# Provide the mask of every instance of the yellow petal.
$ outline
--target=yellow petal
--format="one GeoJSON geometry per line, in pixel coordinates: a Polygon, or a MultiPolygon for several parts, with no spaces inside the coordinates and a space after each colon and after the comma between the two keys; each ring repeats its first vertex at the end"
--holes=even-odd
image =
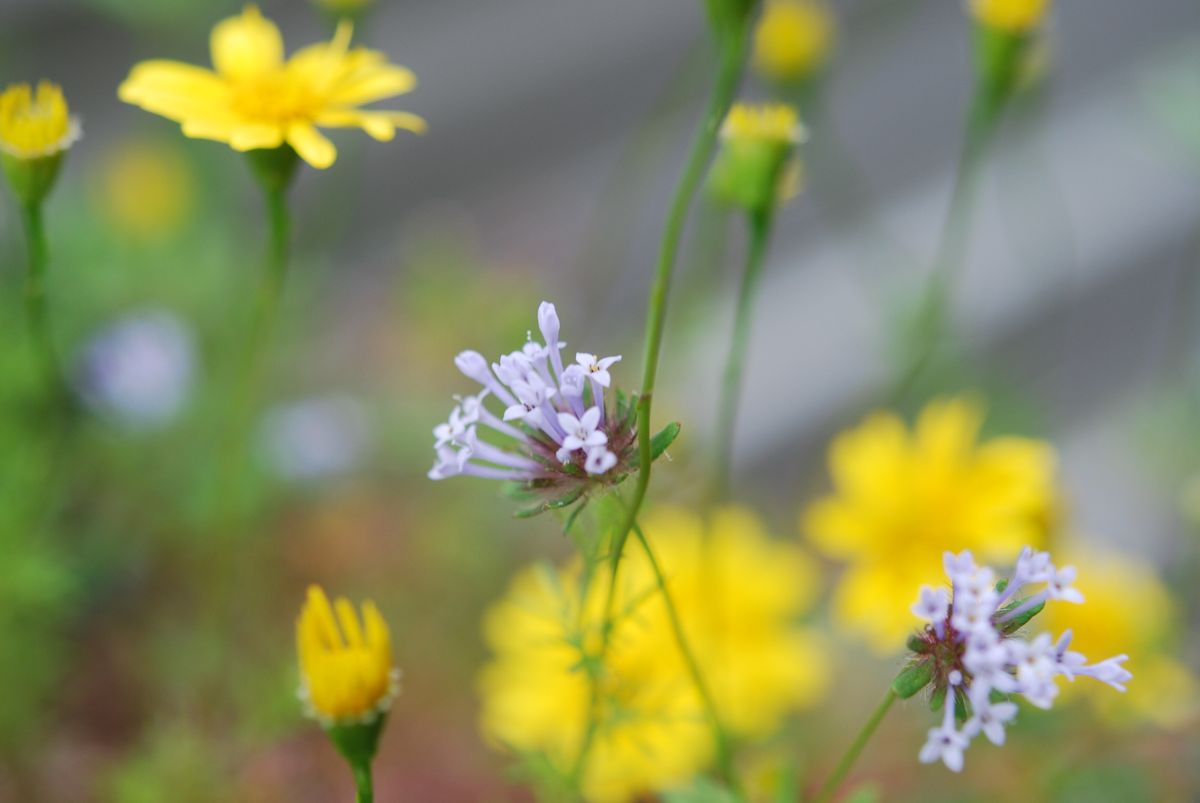
{"type": "Polygon", "coordinates": [[[296,151],[305,162],[318,169],[324,169],[332,165],[336,158],[336,150],[332,143],[325,137],[312,125],[306,122],[294,122],[289,125],[287,131],[287,141],[296,151]]]}
{"type": "Polygon", "coordinates": [[[416,75],[406,68],[388,64],[371,51],[357,50],[347,56],[356,62],[330,94],[329,102],[336,105],[349,106],[365,104],[410,92],[417,86],[416,75]]]}
{"type": "Polygon", "coordinates": [[[177,121],[194,116],[203,116],[228,107],[229,91],[224,82],[210,70],[170,60],[152,60],[137,64],[117,91],[120,99],[149,111],[177,121]]]}
{"type": "Polygon", "coordinates": [[[363,111],[351,109],[332,109],[322,111],[315,120],[317,125],[325,127],[360,127],[378,141],[390,141],[394,136],[396,127],[422,134],[426,129],[426,124],[423,118],[407,112],[379,111],[363,111]]]}
{"type": "Polygon", "coordinates": [[[224,19],[214,27],[211,37],[211,54],[213,63],[219,73],[229,78],[242,79],[265,74],[279,69],[283,62],[283,43],[281,34],[273,22],[263,17],[255,5],[247,5],[241,15],[224,19]]]}

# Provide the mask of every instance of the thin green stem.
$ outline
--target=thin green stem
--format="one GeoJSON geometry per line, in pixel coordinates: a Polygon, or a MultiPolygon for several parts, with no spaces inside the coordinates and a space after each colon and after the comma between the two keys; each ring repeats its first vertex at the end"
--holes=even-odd
{"type": "Polygon", "coordinates": [[[935,259],[916,318],[917,352],[897,384],[892,398],[899,401],[910,391],[929,365],[945,326],[951,294],[963,269],[970,232],[970,226],[979,174],[1003,102],[993,94],[981,90],[975,94],[966,123],[966,134],[955,173],[950,201],[939,239],[935,259]]]}
{"type": "Polygon", "coordinates": [[[669,289],[683,229],[691,203],[716,145],[719,128],[733,101],[739,84],[745,59],[747,33],[744,29],[729,33],[722,39],[717,77],[703,121],[695,137],[682,175],[670,207],[665,225],[653,284],[650,291],[644,347],[643,377],[638,399],[637,418],[639,453],[639,470],[628,513],[614,540],[611,558],[614,576],[626,541],[646,496],[651,476],[652,453],[651,410],[657,370],[664,329],[669,289]]]}
{"type": "Polygon", "coordinates": [[[31,343],[47,384],[56,394],[63,391],[64,373],[49,328],[47,308],[46,279],[48,252],[41,203],[21,204],[21,214],[25,235],[27,254],[27,268],[24,293],[27,321],[31,343]]]}
{"type": "Polygon", "coordinates": [[[356,785],[357,794],[356,799],[357,803],[373,803],[374,798],[373,791],[373,782],[371,768],[369,762],[355,762],[353,766],[353,772],[356,785]]]}
{"type": "Polygon", "coordinates": [[[719,772],[723,780],[736,792],[738,787],[730,740],[723,726],[716,703],[693,650],[687,638],[672,595],[652,547],[641,528],[635,521],[633,529],[652,569],[667,612],[673,635],[692,682],[701,698],[713,734],[719,772]]]}
{"type": "Polygon", "coordinates": [[[828,803],[838,791],[860,755],[886,716],[896,698],[896,693],[889,687],[888,692],[865,724],[841,758],[833,772],[822,786],[816,797],[812,799],[812,803],[828,803]]]}
{"type": "Polygon", "coordinates": [[[897,697],[895,692],[890,687],[886,695],[840,760],[832,773],[819,790],[812,803],[827,803],[832,800],[845,778],[856,762],[866,745],[870,740],[897,697]]]}
{"type": "Polygon", "coordinates": [[[748,348],[753,310],[769,240],[772,221],[772,210],[752,211],[749,216],[749,239],[745,265],[739,290],[729,353],[725,365],[720,395],[716,437],[717,449],[710,497],[714,502],[723,500],[729,495],[736,422],[744,373],[744,361],[748,348]]]}

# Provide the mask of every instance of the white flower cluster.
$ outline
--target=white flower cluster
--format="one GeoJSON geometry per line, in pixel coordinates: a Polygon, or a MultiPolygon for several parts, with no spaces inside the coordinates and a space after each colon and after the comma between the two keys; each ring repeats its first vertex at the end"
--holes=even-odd
{"type": "Polygon", "coordinates": [[[564,367],[560,352],[566,344],[559,341],[560,324],[554,304],[543,301],[538,310],[538,324],[545,343],[535,342],[530,335],[523,349],[506,354],[491,364],[477,351],[463,351],[454,360],[461,373],[478,382],[484,390],[474,396],[460,397],[447,422],[434,428],[436,461],[428,476],[435,481],[458,474],[521,481],[561,477],[570,465],[593,477],[605,474],[617,464],[619,455],[609,448],[613,432],[605,410],[604,390],[611,385],[610,367],[622,358],[618,356],[601,358],[589,353],[576,353],[576,362],[564,367]],[[480,426],[506,438],[516,449],[499,447],[480,439],[480,426]],[[492,395],[506,407],[500,416],[488,410],[484,402],[492,395]]]}
{"type": "Polygon", "coordinates": [[[1082,654],[1068,650],[1072,633],[1069,629],[1055,642],[1048,632],[1029,640],[1009,635],[1030,614],[1048,601],[1084,602],[1082,594],[1071,586],[1075,579],[1074,567],[1055,568],[1047,552],[1035,552],[1026,546],[1019,557],[1012,577],[999,590],[992,569],[978,566],[969,551],[945,554],[944,565],[952,585],[952,596],[943,588],[923,587],[912,612],[931,623],[924,634],[930,645],[928,661],[941,661],[946,656],[955,656],[953,667],[944,666],[945,713],[942,725],[931,729],[918,757],[923,764],[939,760],[955,772],[963,767],[963,752],[973,737],[981,732],[994,744],[1004,744],[1006,724],[1016,716],[1017,706],[1007,697],[1017,693],[1039,708],[1050,708],[1058,692],[1056,677],[1061,675],[1072,681],[1078,676],[1092,677],[1123,692],[1132,675],[1121,664],[1129,658],[1122,654],[1091,665],[1082,654]],[[955,700],[961,698],[970,714],[960,730],[956,727],[955,700]],[[1031,584],[1044,584],[1042,589],[1018,602],[1009,602],[1020,589],[1031,584]]]}

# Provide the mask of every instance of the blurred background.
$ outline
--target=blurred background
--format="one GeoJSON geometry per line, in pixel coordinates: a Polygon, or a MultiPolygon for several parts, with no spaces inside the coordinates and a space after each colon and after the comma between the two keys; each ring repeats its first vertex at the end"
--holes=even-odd
{"type": "MultiPolygon", "coordinates": [[[[486,658],[478,622],[520,564],[572,551],[553,518],[518,521],[492,483],[427,481],[432,427],[446,418],[451,395],[472,389],[451,361],[465,347],[496,355],[522,343],[543,297],[557,302],[568,341],[626,357],[615,372],[618,385],[636,386],[646,294],[665,208],[709,85],[711,50],[696,0],[377,1],[355,36],[419,75],[418,91],[389,105],[424,115],[430,132],[381,145],[353,131],[335,134],[340,160],[328,171],[303,170],[294,192],[295,260],[232,526],[210,526],[214,445],[264,248],[261,201],[240,157],[221,144],[183,139],[176,125],[118,102],[115,89],[136,60],[162,56],[206,65],[209,28],[241,6],[220,0],[0,0],[0,80],[59,82],[85,130],[47,207],[53,327],[91,414],[66,430],[49,427],[23,345],[21,228],[10,197],[0,209],[0,801],[321,801],[350,799],[349,776],[296,701],[292,625],[307,583],[377,601],[390,622],[406,691],[396,703],[378,762],[380,800],[515,801],[530,799],[477,734],[476,672],[486,658]]],[[[824,450],[834,433],[882,405],[910,414],[933,395],[973,390],[989,402],[989,430],[1044,437],[1058,447],[1073,533],[1153,562],[1170,590],[1175,615],[1164,646],[1184,667],[1200,665],[1200,146],[1200,5],[1193,0],[1057,1],[1038,74],[1006,117],[980,184],[967,259],[944,341],[917,387],[891,393],[943,220],[971,90],[971,29],[960,3],[946,0],[844,0],[830,4],[839,26],[829,63],[806,105],[805,192],[780,214],[756,319],[735,456],[737,497],[754,505],[780,538],[796,538],[801,505],[828,488],[824,450]]],[[[1013,800],[1012,777],[1031,772],[1049,801],[1200,800],[1198,719],[1182,700],[1179,717],[1113,718],[1084,704],[1010,732],[1011,748],[979,751],[961,778],[913,761],[928,713],[893,715],[859,770],[886,783],[887,800],[1013,800]],[[1063,746],[1081,726],[1090,736],[1047,759],[1047,745],[1063,746]]],[[[658,416],[684,421],[684,435],[655,479],[657,498],[688,502],[707,451],[743,233],[736,220],[704,202],[694,210],[668,325],[658,416]]],[[[852,733],[897,663],[838,643],[839,689],[793,727],[796,745],[820,768],[852,733]]],[[[330,22],[307,2],[262,1],[292,49],[329,36],[330,22]]],[[[752,75],[745,96],[771,96],[752,75]]]]}

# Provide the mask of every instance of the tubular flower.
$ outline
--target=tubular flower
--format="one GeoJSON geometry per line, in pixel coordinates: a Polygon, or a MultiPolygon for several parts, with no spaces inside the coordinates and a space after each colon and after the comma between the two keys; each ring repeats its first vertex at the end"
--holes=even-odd
{"type": "MultiPolygon", "coordinates": [[[[522,349],[506,354],[490,365],[479,351],[463,351],[454,360],[461,373],[483,386],[476,396],[459,397],[447,421],[434,428],[436,461],[428,476],[435,480],[462,475],[514,481],[524,486],[523,495],[540,501],[520,515],[531,515],[552,508],[563,508],[580,499],[591,488],[613,485],[637,468],[636,407],[618,390],[613,394],[610,369],[621,360],[620,356],[601,357],[584,351],[575,354],[575,363],[564,365],[559,320],[555,305],[543,300],[538,311],[538,323],[545,344],[528,339],[522,349]],[[504,407],[501,415],[490,411],[485,402],[492,396],[504,407]],[[484,434],[502,437],[506,449],[483,440],[484,434]],[[612,406],[606,402],[606,396],[615,397],[612,406]]],[[[679,431],[673,424],[654,438],[654,453],[657,458],[679,431]]]]}
{"type": "Polygon", "coordinates": [[[1054,630],[1072,630],[1072,645],[1085,652],[1099,654],[1126,652],[1138,667],[1140,681],[1121,697],[1092,693],[1099,690],[1094,685],[1069,687],[1072,696],[1084,696],[1111,720],[1128,723],[1147,721],[1164,728],[1180,727],[1200,713],[1200,685],[1194,671],[1172,656],[1170,647],[1180,620],[1170,593],[1151,565],[1133,554],[1081,549],[1079,545],[1068,554],[1080,571],[1075,585],[1087,599],[1087,606],[1052,606],[1041,615],[1054,630]]]}
{"type": "Polygon", "coordinates": [[[342,20],[331,42],[307,46],[285,60],[281,34],[275,24],[262,16],[255,5],[247,5],[241,15],[222,20],[211,32],[211,54],[214,70],[166,60],[145,61],[135,66],[118,91],[120,99],[180,123],[185,136],[225,142],[238,151],[278,148],[286,144],[314,168],[327,168],[336,160],[336,149],[317,127],[356,127],[380,141],[390,141],[398,128],[420,133],[426,128],[422,119],[408,112],[360,109],[364,104],[410,92],[417,83],[411,71],[388,63],[384,54],[362,48],[350,48],[352,24],[342,20]]]}
{"type": "Polygon", "coordinates": [[[849,564],[834,593],[835,623],[859,635],[880,653],[892,652],[914,623],[905,605],[913,587],[933,582],[940,572],[936,556],[945,550],[968,549],[995,561],[1012,560],[1024,544],[1043,545],[1059,506],[1053,448],[1040,441],[1015,437],[978,438],[983,415],[979,406],[963,398],[933,401],[922,411],[912,432],[892,413],[876,413],[834,440],[827,455],[835,493],[810,505],[801,516],[801,527],[821,552],[849,564]]]}
{"type": "Polygon", "coordinates": [[[1056,642],[1048,632],[1027,640],[1014,635],[1052,600],[1083,604],[1084,596],[1074,587],[1075,567],[1058,568],[1051,563],[1049,553],[1023,549],[1011,577],[998,583],[991,568],[977,566],[970,552],[944,554],[944,566],[953,590],[923,586],[913,612],[928,624],[909,639],[910,663],[893,684],[893,690],[904,699],[930,685],[932,709],[944,708],[943,723],[931,730],[918,758],[923,764],[941,760],[951,771],[961,771],[964,751],[972,738],[982,732],[996,746],[1005,742],[1005,727],[1019,712],[1011,698],[1017,694],[1038,708],[1049,709],[1059,692],[1057,678],[1089,677],[1123,692],[1132,676],[1122,665],[1129,658],[1124,653],[1092,664],[1079,652],[1071,651],[1072,631],[1066,630],[1056,642]],[[1042,585],[1042,589],[1021,597],[1022,590],[1030,585],[1042,585]]]}
{"type": "Polygon", "coordinates": [[[754,32],[753,65],[766,78],[783,83],[798,81],[809,76],[825,64],[833,43],[835,25],[833,17],[824,3],[813,0],[768,0],[754,32]]]}
{"type": "Polygon", "coordinates": [[[970,0],[970,9],[974,17],[981,23],[992,29],[1014,34],[1026,33],[1039,26],[1049,10],[1051,0],[970,0]]]}
{"type": "MultiPolygon", "coordinates": [[[[619,574],[613,630],[601,661],[607,579],[587,575],[578,559],[562,570],[543,565],[524,570],[485,619],[485,636],[495,655],[480,676],[482,730],[494,742],[543,759],[565,774],[577,762],[588,724],[592,682],[600,695],[594,740],[580,780],[586,800],[618,803],[683,782],[708,764],[713,751],[702,703],[681,660],[652,571],[642,552],[630,549],[619,574]]],[[[717,708],[733,736],[758,739],[776,730],[787,713],[812,703],[822,695],[829,678],[827,651],[817,635],[795,623],[816,599],[816,569],[796,547],[768,538],[754,514],[734,507],[717,511],[708,526],[696,515],[680,510],[655,511],[645,521],[697,660],[704,666],[717,708]]]]}
{"type": "Polygon", "coordinates": [[[21,159],[33,159],[52,156],[66,150],[79,138],[81,130],[78,120],[70,115],[61,87],[43,80],[37,86],[35,92],[28,83],[12,84],[0,94],[0,152],[21,159]]]}
{"type": "Polygon", "coordinates": [[[301,679],[300,695],[311,715],[327,726],[370,724],[376,722],[389,708],[399,690],[399,672],[393,665],[388,627],[374,604],[368,600],[362,605],[361,618],[347,598],[338,598],[332,606],[323,590],[314,585],[309,587],[306,601],[297,620],[296,633],[301,679]]]}

